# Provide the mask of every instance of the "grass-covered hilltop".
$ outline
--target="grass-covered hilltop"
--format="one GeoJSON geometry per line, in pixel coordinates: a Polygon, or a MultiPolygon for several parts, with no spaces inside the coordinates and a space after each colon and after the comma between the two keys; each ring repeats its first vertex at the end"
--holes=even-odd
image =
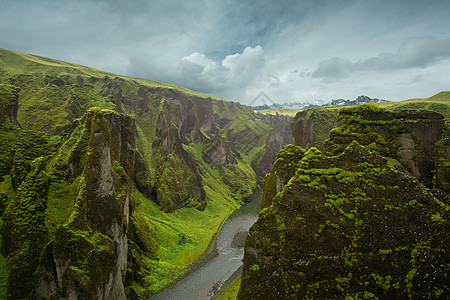
{"type": "Polygon", "coordinates": [[[317,108],[300,112],[296,116],[292,125],[292,131],[296,145],[289,145],[279,153],[271,173],[265,177],[263,193],[263,208],[256,223],[251,228],[246,242],[243,271],[238,299],[448,299],[450,277],[450,124],[449,120],[450,92],[443,92],[427,99],[418,99],[379,106],[370,103],[348,108],[317,108]]]}
{"type": "Polygon", "coordinates": [[[0,49],[0,206],[1,220],[0,297],[11,299],[76,299],[123,299],[130,296],[148,297],[172,282],[203,254],[224,220],[260,188],[263,176],[270,171],[280,149],[291,142],[290,125],[292,117],[257,114],[240,104],[197,93],[180,87],[137,78],[126,77],[48,58],[0,49]]]}

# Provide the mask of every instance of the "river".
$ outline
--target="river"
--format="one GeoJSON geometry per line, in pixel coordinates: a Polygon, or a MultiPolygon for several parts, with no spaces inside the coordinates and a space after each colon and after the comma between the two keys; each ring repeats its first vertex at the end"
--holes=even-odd
{"type": "Polygon", "coordinates": [[[225,282],[230,276],[242,266],[242,261],[244,254],[245,239],[249,229],[257,219],[261,206],[262,194],[233,213],[224,224],[216,240],[218,255],[213,258],[200,268],[186,277],[155,295],[148,299],[153,300],[200,300],[211,299],[214,294],[225,282]]]}

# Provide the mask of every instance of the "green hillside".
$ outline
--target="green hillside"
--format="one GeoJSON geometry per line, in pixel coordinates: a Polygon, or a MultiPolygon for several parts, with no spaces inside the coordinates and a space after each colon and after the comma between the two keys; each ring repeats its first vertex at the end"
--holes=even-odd
{"type": "Polygon", "coordinates": [[[36,55],[18,52],[16,51],[0,48],[0,79],[16,75],[32,75],[43,74],[51,76],[66,77],[82,76],[83,77],[96,77],[100,78],[106,76],[117,78],[120,78],[149,87],[157,87],[178,90],[190,95],[220,99],[216,97],[198,93],[176,85],[157,82],[152,80],[125,76],[103,71],[80,65],[53,59],[36,55]]]}
{"type": "Polygon", "coordinates": [[[380,103],[380,106],[388,109],[394,111],[405,109],[412,110],[410,109],[423,110],[427,110],[437,112],[443,115],[446,119],[450,119],[450,91],[443,91],[428,98],[421,98],[413,99],[397,102],[388,102],[380,103]]]}
{"type": "Polygon", "coordinates": [[[291,117],[295,117],[295,115],[301,110],[297,109],[282,108],[280,109],[270,109],[258,111],[258,113],[276,115],[276,114],[289,116],[291,117]]]}

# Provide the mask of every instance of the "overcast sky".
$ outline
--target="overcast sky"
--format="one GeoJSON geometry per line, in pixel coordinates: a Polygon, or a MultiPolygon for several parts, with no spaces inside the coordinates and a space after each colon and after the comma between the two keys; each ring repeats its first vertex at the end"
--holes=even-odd
{"type": "Polygon", "coordinates": [[[248,104],[261,92],[265,92],[274,102],[308,101],[319,99],[327,101],[340,98],[353,99],[360,95],[395,100],[431,96],[443,90],[450,90],[450,1],[446,0],[341,0],[311,0],[307,1],[271,0],[225,0],[221,1],[183,0],[0,0],[0,47],[49,57],[77,63],[119,74],[146,78],[180,85],[193,90],[248,104]]]}

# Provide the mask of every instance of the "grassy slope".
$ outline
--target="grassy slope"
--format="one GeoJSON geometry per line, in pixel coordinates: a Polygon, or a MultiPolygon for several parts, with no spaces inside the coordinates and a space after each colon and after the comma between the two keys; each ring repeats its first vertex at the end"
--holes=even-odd
{"type": "Polygon", "coordinates": [[[66,75],[75,76],[79,75],[84,76],[102,77],[106,76],[122,78],[123,79],[133,81],[148,87],[160,87],[178,90],[186,94],[191,95],[221,99],[216,97],[195,92],[185,88],[176,85],[157,82],[152,80],[125,76],[115,74],[80,65],[44,57],[35,55],[18,52],[11,50],[0,48],[0,69],[2,69],[2,73],[6,71],[8,75],[41,73],[49,75],[55,75],[59,76],[66,75]]]}
{"type": "Polygon", "coordinates": [[[444,91],[428,98],[423,98],[413,99],[397,102],[388,102],[380,103],[380,107],[383,107],[394,111],[402,109],[414,109],[434,111],[442,114],[446,119],[450,119],[450,91],[444,91]]]}
{"type": "Polygon", "coordinates": [[[275,115],[278,113],[280,115],[284,115],[289,116],[294,118],[297,113],[298,112],[302,110],[296,109],[280,108],[282,109],[270,109],[258,111],[258,113],[264,114],[268,114],[275,115]]]}
{"type": "MultiPolygon", "coordinates": [[[[446,119],[450,119],[450,91],[443,91],[428,98],[417,98],[403,101],[395,102],[384,102],[378,104],[382,107],[392,110],[409,109],[420,109],[433,111],[438,112],[444,115],[446,119]]],[[[265,114],[270,114],[274,115],[277,113],[281,115],[286,115],[290,116],[295,117],[296,113],[302,110],[294,109],[269,109],[265,110],[258,111],[258,113],[265,114]]]]}
{"type": "MultiPolygon", "coordinates": [[[[192,143],[184,148],[197,159],[207,195],[207,205],[205,211],[201,212],[193,208],[182,208],[170,214],[162,212],[156,204],[150,201],[146,201],[145,197],[135,189],[132,195],[147,219],[155,225],[158,239],[161,248],[159,261],[146,261],[152,268],[152,273],[146,277],[146,283],[150,288],[151,292],[157,292],[172,282],[187,270],[188,266],[195,262],[205,251],[211,242],[212,234],[218,231],[222,224],[231,213],[238,208],[240,204],[232,195],[243,196],[238,192],[234,191],[220,180],[220,171],[215,167],[200,160],[203,145],[199,143],[192,143]]],[[[242,178],[237,179],[250,181],[246,186],[255,186],[257,178],[252,169],[249,169],[248,165],[239,160],[237,167],[245,169],[245,173],[236,173],[237,175],[242,174],[242,178]]],[[[138,290],[140,287],[135,286],[138,290]]]]}
{"type": "Polygon", "coordinates": [[[229,284],[221,289],[213,298],[213,300],[233,300],[237,299],[237,294],[238,294],[241,282],[241,275],[236,278],[229,284]]]}
{"type": "MultiPolygon", "coordinates": [[[[239,205],[232,205],[229,199],[224,198],[220,193],[216,193],[210,189],[207,190],[208,204],[205,211],[201,212],[193,208],[182,208],[170,214],[162,212],[154,202],[146,201],[145,197],[136,189],[134,189],[132,196],[136,202],[140,203],[139,206],[145,217],[153,223],[156,229],[158,241],[161,248],[159,261],[154,261],[145,256],[146,264],[151,267],[152,271],[145,279],[146,286],[149,286],[152,293],[160,290],[169,284],[186,271],[187,267],[196,261],[200,255],[202,255],[208,246],[211,240],[211,235],[219,229],[222,223],[231,212],[236,209],[239,205]]],[[[138,293],[142,293],[145,288],[136,286],[138,293]]]]}

